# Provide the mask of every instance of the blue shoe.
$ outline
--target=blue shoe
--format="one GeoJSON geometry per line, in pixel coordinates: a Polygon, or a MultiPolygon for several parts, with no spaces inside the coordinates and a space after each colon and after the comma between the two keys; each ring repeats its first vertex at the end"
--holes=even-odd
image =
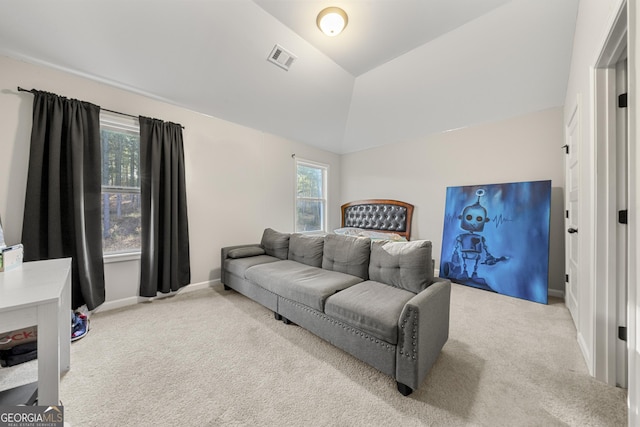
{"type": "Polygon", "coordinates": [[[75,341],[83,337],[88,333],[89,329],[89,322],[88,318],[85,314],[81,313],[74,313],[72,317],[72,327],[71,342],[75,341]]]}

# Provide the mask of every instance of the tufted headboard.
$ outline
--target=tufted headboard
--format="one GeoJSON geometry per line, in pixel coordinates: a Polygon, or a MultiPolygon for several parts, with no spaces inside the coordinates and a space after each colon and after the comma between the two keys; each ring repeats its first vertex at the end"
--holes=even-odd
{"type": "Polygon", "coordinates": [[[354,227],[364,229],[398,234],[410,240],[412,217],[414,206],[408,203],[394,200],[384,199],[372,199],[370,200],[362,200],[347,203],[341,206],[342,216],[342,227],[354,227]]]}

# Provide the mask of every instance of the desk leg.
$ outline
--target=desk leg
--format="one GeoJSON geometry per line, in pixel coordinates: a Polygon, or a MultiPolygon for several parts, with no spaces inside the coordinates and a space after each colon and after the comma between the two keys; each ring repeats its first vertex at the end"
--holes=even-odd
{"type": "MultiPolygon", "coordinates": [[[[43,406],[59,405],[60,368],[61,364],[60,351],[60,347],[61,337],[59,336],[61,320],[61,311],[59,301],[52,301],[38,306],[38,339],[37,343],[38,355],[38,405],[43,406]]],[[[65,312],[66,321],[70,324],[70,312],[65,312]]],[[[66,339],[68,342],[71,338],[67,336],[66,339]]]]}
{"type": "Polygon", "coordinates": [[[71,320],[71,277],[69,273],[67,277],[66,282],[61,294],[61,299],[59,309],[59,333],[60,363],[60,374],[70,370],[71,320]]]}

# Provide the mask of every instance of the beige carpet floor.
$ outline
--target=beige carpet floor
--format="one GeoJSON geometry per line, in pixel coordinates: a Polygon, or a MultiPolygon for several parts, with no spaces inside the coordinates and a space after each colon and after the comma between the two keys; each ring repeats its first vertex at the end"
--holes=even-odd
{"type": "MultiPolygon", "coordinates": [[[[271,312],[241,295],[218,287],[181,293],[173,297],[92,315],[89,335],[72,344],[72,368],[60,383],[66,421],[72,426],[522,426],[623,426],[627,425],[626,392],[590,378],[576,341],[576,331],[563,301],[553,298],[547,306],[453,284],[450,338],[423,385],[407,398],[397,393],[394,380],[298,327],[276,321],[271,312]]],[[[14,367],[0,369],[0,388],[36,379],[35,361],[14,367]]]]}

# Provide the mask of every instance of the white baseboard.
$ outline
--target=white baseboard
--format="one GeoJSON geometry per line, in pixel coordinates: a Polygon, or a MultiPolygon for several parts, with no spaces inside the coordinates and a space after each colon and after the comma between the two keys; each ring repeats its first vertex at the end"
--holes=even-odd
{"type": "Polygon", "coordinates": [[[107,311],[129,306],[144,302],[163,299],[169,297],[188,292],[191,292],[208,288],[220,283],[220,279],[217,279],[188,285],[178,290],[177,292],[166,294],[159,293],[156,297],[146,297],[134,296],[111,301],[107,301],[94,310],[93,313],[107,311]]]}
{"type": "Polygon", "coordinates": [[[591,354],[589,347],[586,342],[583,335],[579,331],[577,334],[577,341],[584,358],[590,375],[595,377],[595,369],[593,365],[591,354]]]}
{"type": "Polygon", "coordinates": [[[128,306],[137,304],[140,297],[130,297],[111,301],[106,301],[101,305],[91,312],[94,313],[112,310],[128,306]]]}
{"type": "Polygon", "coordinates": [[[552,289],[548,289],[548,295],[554,297],[560,298],[564,300],[565,296],[565,295],[564,291],[560,290],[552,289]]]}

